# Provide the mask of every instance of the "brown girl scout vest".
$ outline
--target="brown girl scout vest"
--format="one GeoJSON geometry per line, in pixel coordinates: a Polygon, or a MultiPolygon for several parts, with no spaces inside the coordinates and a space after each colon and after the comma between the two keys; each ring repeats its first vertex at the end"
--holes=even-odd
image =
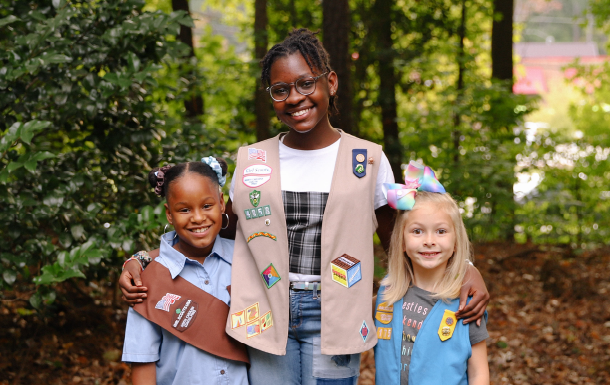
{"type": "Polygon", "coordinates": [[[226,303],[201,289],[179,276],[173,279],[168,269],[162,264],[152,261],[142,273],[143,284],[148,287],[148,300],[139,303],[134,306],[134,310],[147,319],[163,328],[181,340],[209,353],[222,358],[249,363],[248,355],[245,346],[227,335],[225,331],[225,325],[229,310],[226,303]]]}
{"type": "MultiPolygon", "coordinates": [[[[279,136],[239,149],[234,177],[236,179],[233,200],[233,211],[238,217],[232,272],[232,298],[229,318],[225,330],[232,337],[254,348],[277,355],[285,355],[289,325],[289,257],[286,222],[280,185],[279,136]]],[[[353,354],[371,349],[377,342],[371,307],[374,265],[373,248],[373,235],[377,226],[374,208],[375,187],[382,151],[380,146],[342,132],[330,191],[323,218],[321,241],[321,322],[321,352],[326,355],[353,354]]]]}

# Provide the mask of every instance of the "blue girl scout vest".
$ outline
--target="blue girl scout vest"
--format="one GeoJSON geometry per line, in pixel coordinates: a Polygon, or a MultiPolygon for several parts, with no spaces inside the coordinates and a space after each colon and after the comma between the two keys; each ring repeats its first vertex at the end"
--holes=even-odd
{"type": "MultiPolygon", "coordinates": [[[[461,385],[468,384],[467,367],[467,362],[472,353],[469,332],[469,325],[465,325],[454,319],[454,328],[443,330],[446,325],[445,320],[447,316],[446,310],[456,312],[459,306],[459,298],[446,303],[439,299],[424,321],[414,343],[409,370],[409,385],[461,385]],[[445,331],[445,341],[440,339],[445,331]]],[[[400,385],[402,365],[401,360],[401,349],[403,325],[402,299],[389,306],[382,299],[385,288],[383,285],[379,290],[375,307],[375,325],[377,329],[378,342],[374,349],[376,369],[376,384],[400,385]]]]}

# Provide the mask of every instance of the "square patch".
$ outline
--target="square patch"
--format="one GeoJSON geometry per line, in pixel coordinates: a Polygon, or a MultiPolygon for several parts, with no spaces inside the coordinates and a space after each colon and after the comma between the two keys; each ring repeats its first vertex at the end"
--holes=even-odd
{"type": "Polygon", "coordinates": [[[261,328],[261,332],[263,332],[272,326],[273,326],[273,320],[272,316],[271,311],[269,311],[263,315],[260,320],[261,328]]]}
{"type": "Polygon", "coordinates": [[[238,328],[245,325],[246,324],[245,319],[245,311],[243,310],[236,313],[231,314],[231,321],[232,329],[238,328]]]}
{"type": "Polygon", "coordinates": [[[247,338],[251,338],[255,336],[260,334],[261,332],[260,320],[258,319],[253,322],[246,325],[246,328],[247,338]]]}
{"type": "Polygon", "coordinates": [[[246,322],[247,324],[258,319],[259,317],[259,304],[258,302],[246,309],[246,322]]]}
{"type": "Polygon", "coordinates": [[[278,272],[277,271],[273,265],[274,264],[270,264],[266,269],[261,272],[261,275],[268,289],[270,288],[281,279],[278,272]]]}

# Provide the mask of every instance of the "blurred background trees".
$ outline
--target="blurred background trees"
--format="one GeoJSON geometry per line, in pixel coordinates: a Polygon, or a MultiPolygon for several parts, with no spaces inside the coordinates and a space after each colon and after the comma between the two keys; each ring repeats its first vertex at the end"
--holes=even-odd
{"type": "Polygon", "coordinates": [[[102,2],[54,0],[0,0],[0,203],[0,255],[1,287],[32,286],[31,305],[38,308],[55,300],[54,284],[76,277],[113,282],[124,258],[136,250],[154,248],[165,223],[161,202],[148,187],[145,174],[154,166],[194,159],[211,154],[231,160],[239,146],[272,136],[286,129],[274,116],[268,96],[261,88],[258,62],[273,43],[281,41],[292,28],[306,27],[318,31],[340,77],[339,99],[340,115],[332,118],[335,126],[383,145],[397,180],[402,180],[401,166],[416,158],[437,170],[440,179],[459,202],[473,241],[502,240],[562,245],[576,252],[608,242],[608,185],[610,66],[585,61],[561,64],[560,76],[540,89],[524,92],[534,67],[527,67],[525,51],[513,50],[513,41],[523,43],[573,41],[593,42],[603,55],[608,28],[608,0],[559,1],[435,0],[426,2],[391,0],[310,1],[294,0],[249,1],[219,0],[109,0],[102,2]]]}

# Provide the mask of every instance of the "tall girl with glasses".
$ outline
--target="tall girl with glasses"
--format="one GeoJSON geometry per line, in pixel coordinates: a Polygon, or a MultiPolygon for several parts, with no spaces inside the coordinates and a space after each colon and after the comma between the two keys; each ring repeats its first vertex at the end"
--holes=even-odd
{"type": "MultiPolygon", "coordinates": [[[[371,307],[374,268],[373,235],[376,231],[384,246],[388,246],[393,225],[393,210],[388,207],[382,188],[383,184],[395,182],[389,163],[379,145],[357,138],[331,126],[328,115],[336,112],[336,97],[339,81],[327,53],[313,32],[306,29],[295,30],[282,42],[273,46],[262,60],[262,83],[268,88],[277,117],[288,127],[288,131],[270,139],[240,148],[226,209],[235,235],[235,255],[232,268],[231,308],[226,330],[231,337],[248,345],[251,363],[249,378],[252,384],[356,384],[359,373],[360,353],[372,348],[377,342],[371,307]]],[[[471,322],[482,317],[489,296],[477,269],[470,268],[462,295],[464,302],[469,292],[476,295],[458,315],[471,322]]],[[[131,278],[138,284],[139,264],[129,263],[119,282],[126,298],[133,303],[141,300],[146,288],[131,285],[131,278]]]]}

